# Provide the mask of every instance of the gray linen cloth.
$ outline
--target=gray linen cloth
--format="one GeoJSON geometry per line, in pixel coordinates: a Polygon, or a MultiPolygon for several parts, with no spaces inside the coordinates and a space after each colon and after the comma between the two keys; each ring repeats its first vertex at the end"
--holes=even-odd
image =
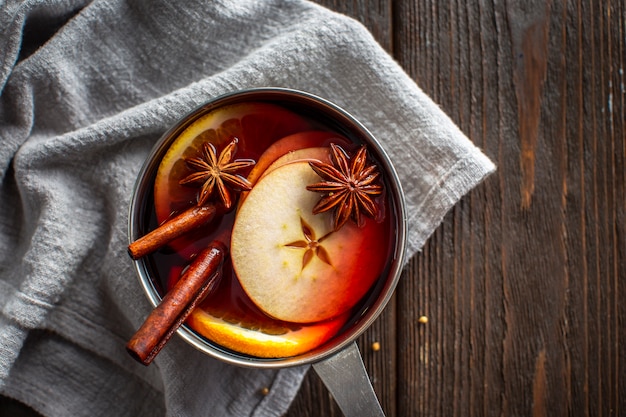
{"type": "Polygon", "coordinates": [[[152,145],[173,122],[208,99],[234,90],[264,86],[290,87],[322,96],[349,110],[381,141],[397,168],[407,197],[409,218],[409,257],[417,252],[451,207],[495,167],[415,84],[358,22],[305,1],[124,1],[44,0],[19,2],[3,1],[0,16],[0,392],[28,404],[45,416],[271,416],[284,414],[299,387],[307,367],[274,371],[237,368],[207,357],[175,337],[149,368],[135,363],[123,349],[126,342],[150,311],[126,252],[127,210],[136,175],[152,145]],[[261,394],[262,387],[270,387],[269,395],[261,394]]]}

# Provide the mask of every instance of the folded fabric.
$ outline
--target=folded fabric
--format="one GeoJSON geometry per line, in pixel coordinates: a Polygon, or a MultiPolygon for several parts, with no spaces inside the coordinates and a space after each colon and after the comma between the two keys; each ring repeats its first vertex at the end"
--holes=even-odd
{"type": "Polygon", "coordinates": [[[276,371],[237,368],[207,357],[175,337],[149,368],[133,362],[123,346],[150,311],[126,252],[128,207],[136,175],[153,144],[170,125],[201,103],[224,93],[252,87],[286,87],[317,94],[348,110],[378,138],[396,166],[408,201],[409,257],[417,252],[453,205],[495,168],[402,70],[359,23],[306,1],[248,0],[170,2],[166,0],[135,1],[35,0],[3,3],[0,18],[0,393],[26,403],[45,416],[277,416],[286,412],[307,370],[306,366],[276,371]]]}

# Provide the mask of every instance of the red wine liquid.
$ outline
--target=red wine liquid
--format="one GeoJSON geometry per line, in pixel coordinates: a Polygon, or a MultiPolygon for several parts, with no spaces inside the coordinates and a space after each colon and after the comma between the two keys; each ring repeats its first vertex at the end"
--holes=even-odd
{"type": "MultiPolygon", "coordinates": [[[[297,146],[314,147],[327,147],[332,143],[338,143],[350,154],[360,146],[360,141],[327,117],[297,108],[290,104],[289,108],[266,103],[251,103],[243,110],[233,105],[233,118],[227,117],[229,109],[223,110],[222,121],[216,126],[203,130],[181,145],[173,138],[172,147],[178,147],[185,158],[196,156],[201,143],[208,141],[214,144],[218,155],[227,143],[236,137],[238,141],[234,159],[248,159],[256,161],[277,141],[285,137],[295,135],[297,146]]],[[[263,313],[250,299],[240,285],[228,256],[222,271],[222,277],[218,289],[204,300],[200,307],[213,316],[250,330],[260,331],[267,334],[282,334],[299,329],[306,325],[275,320],[263,313]]],[[[210,224],[176,240],[166,247],[149,256],[148,262],[158,290],[162,294],[176,283],[181,273],[195,255],[218,236],[228,235],[233,226],[237,209],[237,198],[231,210],[210,224]]],[[[199,187],[179,185],[178,181],[192,172],[182,158],[174,163],[166,174],[160,172],[157,176],[154,195],[150,195],[146,204],[147,210],[152,216],[147,222],[147,230],[151,230],[167,219],[163,213],[173,215],[196,204],[199,187]],[[169,191],[165,193],[157,189],[165,183],[169,191]]],[[[385,235],[377,244],[387,260],[387,265],[381,272],[379,281],[384,281],[390,261],[394,243],[393,212],[389,195],[384,194],[376,199],[380,213],[376,221],[384,227],[385,235]]],[[[376,285],[352,311],[355,318],[379,289],[376,285]]],[[[253,168],[249,167],[239,174],[247,176],[253,168]]]]}

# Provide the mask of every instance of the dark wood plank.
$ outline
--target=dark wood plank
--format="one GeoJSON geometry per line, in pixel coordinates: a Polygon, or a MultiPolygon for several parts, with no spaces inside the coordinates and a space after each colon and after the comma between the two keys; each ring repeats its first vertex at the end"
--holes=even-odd
{"type": "Polygon", "coordinates": [[[619,345],[619,323],[624,321],[624,309],[618,301],[623,288],[624,123],[623,50],[624,2],[457,2],[420,1],[398,4],[395,15],[395,57],[471,138],[497,162],[500,171],[455,207],[414,264],[414,279],[402,281],[398,311],[406,310],[418,300],[425,299],[431,319],[426,335],[400,320],[400,350],[407,353],[399,357],[400,379],[418,383],[399,384],[399,415],[618,415],[617,410],[624,410],[623,365],[624,348],[619,345]],[[419,351],[409,349],[417,341],[429,355],[423,360],[419,351]],[[397,48],[410,41],[416,48],[397,48]]]}
{"type": "Polygon", "coordinates": [[[392,0],[353,0],[349,1],[335,0],[314,0],[314,2],[319,4],[332,10],[349,16],[365,25],[380,45],[389,52],[393,51],[392,0]]]}
{"type": "MultiPolygon", "coordinates": [[[[620,415],[626,412],[626,349],[621,342],[626,305],[619,300],[626,289],[626,246],[624,217],[626,173],[626,108],[625,51],[626,3],[618,0],[533,1],[450,1],[426,0],[394,1],[391,7],[378,2],[337,2],[328,0],[319,2],[361,20],[428,94],[450,115],[466,134],[498,164],[498,172],[461,201],[447,216],[421,253],[413,259],[398,288],[392,318],[383,319],[396,324],[396,359],[374,363],[366,345],[385,334],[376,328],[359,340],[373,375],[394,375],[380,367],[396,365],[395,392],[376,386],[389,415],[470,416],[532,415],[620,415]],[[377,27],[380,11],[390,10],[391,41],[387,29],[377,27]],[[423,313],[430,318],[425,325],[416,321],[423,313]]],[[[323,386],[310,375],[288,415],[339,415],[323,386]]],[[[387,353],[380,350],[374,358],[384,358],[387,353]]]]}

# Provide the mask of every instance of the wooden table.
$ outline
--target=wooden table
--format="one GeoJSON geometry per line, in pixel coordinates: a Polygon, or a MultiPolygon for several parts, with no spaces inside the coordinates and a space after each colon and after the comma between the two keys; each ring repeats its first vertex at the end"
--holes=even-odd
{"type": "MultiPolygon", "coordinates": [[[[461,0],[318,0],[321,4],[352,16],[364,24],[425,91],[498,166],[498,171],[466,197],[450,212],[419,255],[412,259],[402,278],[394,298],[378,321],[358,342],[374,386],[387,416],[626,416],[626,324],[626,252],[625,214],[626,8],[625,0],[509,0],[505,1],[461,0]],[[378,352],[370,347],[375,341],[381,345],[378,352]]],[[[287,416],[341,416],[340,411],[316,375],[311,371],[287,416]]]]}

